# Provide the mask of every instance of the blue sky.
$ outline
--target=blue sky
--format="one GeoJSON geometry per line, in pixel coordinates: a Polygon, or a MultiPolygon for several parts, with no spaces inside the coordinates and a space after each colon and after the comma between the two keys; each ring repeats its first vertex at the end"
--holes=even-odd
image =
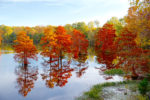
{"type": "Polygon", "coordinates": [[[84,21],[87,23],[87,22],[97,20],[99,21],[101,25],[103,24],[112,17],[115,16],[119,18],[121,18],[126,15],[129,7],[129,1],[127,0],[0,0],[0,24],[4,24],[10,26],[27,26],[46,25],[60,25],[71,24],[75,22],[84,21]]]}

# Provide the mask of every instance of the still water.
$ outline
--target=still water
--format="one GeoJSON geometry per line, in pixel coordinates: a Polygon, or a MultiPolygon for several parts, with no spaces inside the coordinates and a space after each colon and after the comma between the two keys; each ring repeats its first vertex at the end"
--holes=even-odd
{"type": "MultiPolygon", "coordinates": [[[[63,70],[63,73],[65,73],[65,76],[60,78],[59,82],[55,83],[56,79],[49,77],[56,74],[58,70],[53,70],[51,73],[51,69],[49,65],[45,66],[43,57],[39,55],[38,56],[38,61],[30,61],[30,65],[26,67],[23,66],[14,60],[14,55],[16,54],[10,53],[6,54],[2,53],[0,57],[0,100],[73,100],[77,97],[81,95],[85,91],[89,90],[92,86],[96,84],[101,83],[112,81],[120,81],[123,79],[122,78],[118,76],[114,76],[113,79],[107,80],[104,77],[99,69],[96,69],[101,67],[101,64],[98,64],[96,60],[96,56],[92,57],[94,58],[87,57],[86,61],[82,64],[72,59],[70,63],[64,68],[68,68],[63,70]]],[[[67,58],[63,58],[61,63],[63,63],[67,62],[67,58]]]]}

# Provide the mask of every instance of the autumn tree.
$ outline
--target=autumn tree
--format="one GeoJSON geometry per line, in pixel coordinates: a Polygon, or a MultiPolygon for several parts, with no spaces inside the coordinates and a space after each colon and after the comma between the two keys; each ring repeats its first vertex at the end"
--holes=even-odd
{"type": "Polygon", "coordinates": [[[0,29],[3,34],[1,34],[3,39],[3,42],[7,43],[11,43],[12,41],[11,40],[11,36],[13,32],[12,27],[3,25],[2,26],[1,24],[0,29]]]}
{"type": "Polygon", "coordinates": [[[56,29],[55,33],[56,37],[55,36],[56,42],[56,47],[55,45],[54,50],[57,56],[61,56],[62,57],[64,53],[68,53],[71,52],[71,48],[70,48],[72,43],[71,38],[71,36],[67,34],[65,28],[61,26],[58,26],[56,29]]]}
{"type": "Polygon", "coordinates": [[[0,30],[0,46],[2,43],[2,36],[3,32],[4,31],[0,30]]]}
{"type": "Polygon", "coordinates": [[[122,68],[123,68],[124,71],[129,72],[128,74],[132,75],[131,76],[136,78],[137,77],[141,74],[145,74],[150,72],[149,62],[150,62],[149,55],[149,53],[150,55],[149,50],[145,50],[142,48],[141,48],[137,45],[135,39],[136,41],[137,34],[132,33],[126,28],[125,27],[122,31],[121,36],[117,38],[116,43],[117,47],[117,51],[118,61],[119,59],[118,65],[122,68]]]}
{"type": "Polygon", "coordinates": [[[115,28],[114,30],[113,25],[109,24],[105,24],[102,28],[101,27],[99,31],[95,36],[96,40],[95,44],[95,48],[97,56],[97,59],[100,63],[105,64],[106,64],[107,68],[113,68],[114,66],[112,63],[113,61],[116,57],[116,52],[115,37],[116,37],[115,32],[115,28]]]}
{"type": "Polygon", "coordinates": [[[70,34],[73,30],[73,28],[71,24],[66,24],[64,27],[67,32],[67,34],[70,34]]]}
{"type": "Polygon", "coordinates": [[[87,53],[88,44],[88,40],[86,39],[84,34],[83,34],[79,31],[75,29],[74,29],[71,35],[72,37],[72,47],[71,45],[72,49],[72,53],[74,54],[74,58],[78,58],[79,54],[87,53]]]}
{"type": "Polygon", "coordinates": [[[89,32],[88,24],[87,26],[85,22],[76,22],[78,23],[73,23],[72,26],[73,28],[78,30],[82,32],[86,37],[87,39],[88,35],[88,30],[89,32]]]}
{"type": "Polygon", "coordinates": [[[125,24],[122,20],[123,20],[125,19],[120,19],[120,20],[116,17],[112,17],[111,19],[107,21],[108,24],[112,24],[114,28],[116,30],[116,34],[118,37],[120,33],[125,24]]]}
{"type": "Polygon", "coordinates": [[[47,27],[44,31],[44,35],[41,40],[40,44],[42,45],[42,50],[41,55],[43,55],[45,57],[49,57],[50,60],[51,58],[51,57],[55,56],[54,48],[56,45],[56,40],[57,42],[56,38],[56,34],[54,34],[54,28],[51,26],[47,27]]]}
{"type": "Polygon", "coordinates": [[[30,39],[29,36],[27,36],[26,32],[22,31],[18,33],[20,34],[17,35],[17,39],[14,41],[15,45],[14,44],[14,49],[17,54],[15,55],[15,59],[18,61],[23,61],[26,66],[29,62],[28,63],[28,58],[35,59],[37,60],[36,53],[37,55],[37,50],[33,43],[33,40],[30,39]]]}
{"type": "Polygon", "coordinates": [[[48,66],[48,71],[46,73],[42,74],[41,73],[42,79],[46,81],[46,86],[50,87],[48,88],[53,88],[54,86],[58,86],[62,87],[67,83],[67,79],[71,77],[72,74],[70,73],[74,70],[70,68],[70,61],[64,62],[62,60],[65,55],[65,53],[71,53],[71,46],[72,42],[71,40],[71,36],[67,34],[65,28],[61,26],[58,26],[54,32],[52,28],[47,28],[44,33],[44,36],[41,41],[42,47],[43,50],[41,54],[46,57],[49,57],[49,59],[47,62],[46,60],[44,65],[48,66]]]}
{"type": "Polygon", "coordinates": [[[150,49],[150,24],[149,25],[150,21],[150,4],[149,0],[131,0],[131,6],[128,11],[128,15],[125,18],[125,22],[126,20],[127,26],[129,31],[135,34],[137,34],[136,40],[137,44],[141,46],[142,47],[148,49],[146,48],[150,49]]]}
{"type": "Polygon", "coordinates": [[[99,27],[98,22],[99,21],[94,22],[92,21],[88,23],[88,35],[89,45],[90,47],[94,47],[95,38],[94,37],[97,32],[98,32],[99,28],[98,25],[99,27]],[[97,29],[95,26],[96,23],[97,29]]]}

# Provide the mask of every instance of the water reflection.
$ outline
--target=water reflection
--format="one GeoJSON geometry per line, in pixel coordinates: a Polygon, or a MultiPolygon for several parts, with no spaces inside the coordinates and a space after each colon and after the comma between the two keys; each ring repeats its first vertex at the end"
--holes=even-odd
{"type": "Polygon", "coordinates": [[[76,72],[77,77],[79,77],[79,78],[84,74],[88,67],[88,62],[86,62],[87,58],[87,53],[83,54],[79,53],[78,57],[79,58],[75,59],[74,67],[76,72]]]}
{"type": "MultiPolygon", "coordinates": [[[[14,92],[10,92],[17,97],[12,98],[15,99],[22,100],[22,96],[26,98],[24,99],[33,100],[48,100],[49,97],[52,100],[51,98],[65,97],[68,99],[62,99],[65,100],[73,100],[73,97],[78,95],[90,87],[95,84],[104,82],[106,80],[102,77],[98,73],[99,70],[95,70],[94,66],[98,67],[101,66],[102,61],[98,59],[100,59],[107,60],[109,57],[105,59],[101,55],[98,51],[96,53],[99,64],[95,61],[95,54],[93,54],[93,49],[90,50],[89,49],[87,53],[87,48],[88,46],[86,42],[85,43],[81,41],[75,48],[76,43],[71,47],[74,48],[70,51],[63,51],[63,49],[56,49],[58,48],[51,49],[47,52],[42,55],[39,54],[38,57],[39,59],[37,63],[35,60],[35,64],[30,58],[30,64],[26,65],[23,64],[16,67],[15,68],[15,73],[17,77],[18,78],[11,79],[16,81],[15,87],[16,85],[17,89],[18,90],[14,89],[14,83],[11,87],[13,91],[14,92]],[[89,51],[90,51],[90,54],[93,59],[93,61],[89,60],[89,51]],[[18,93],[22,95],[20,98],[16,92],[20,92],[18,93]],[[73,94],[69,94],[71,90],[73,90],[73,94]],[[41,94],[38,96],[34,96],[38,94],[36,93],[41,94]],[[36,88],[34,88],[35,86],[35,81],[36,83],[36,88]],[[64,88],[59,88],[59,87],[63,87],[64,88]],[[48,93],[51,91],[51,94],[48,93]],[[41,83],[41,79],[42,77],[42,81],[41,83]],[[31,65],[36,64],[33,66],[31,65]],[[42,83],[43,81],[44,85],[42,83]],[[55,89],[50,89],[53,88],[55,89]]],[[[2,60],[3,64],[1,63],[0,65],[7,65],[6,67],[7,69],[8,67],[10,74],[13,69],[13,76],[14,74],[14,66],[18,65],[18,62],[22,62],[23,60],[18,58],[16,63],[15,64],[14,60],[11,60],[15,54],[3,54],[2,56],[2,60]],[[7,63],[12,63],[13,61],[13,67],[12,65],[9,69],[7,63]],[[9,62],[6,62],[9,57],[9,62]]],[[[1,72],[6,72],[4,68],[1,72]]],[[[2,97],[2,94],[0,90],[0,97],[2,97]]],[[[6,81],[8,80],[6,79],[5,79],[6,83],[10,83],[6,81]]],[[[10,100],[10,98],[8,99],[3,99],[6,100],[10,100]]],[[[5,76],[7,76],[6,73],[5,76]]],[[[58,100],[61,98],[57,99],[58,100]]]]}
{"type": "Polygon", "coordinates": [[[102,51],[99,49],[94,50],[96,51],[96,58],[98,62],[99,63],[107,66],[103,66],[107,68],[102,68],[102,72],[103,71],[106,69],[110,69],[115,67],[113,63],[112,63],[115,58],[116,60],[116,54],[114,52],[108,51],[102,51]]]}
{"type": "Polygon", "coordinates": [[[70,61],[61,58],[63,57],[61,56],[53,58],[51,57],[48,61],[44,61],[43,66],[44,64],[44,72],[45,73],[41,74],[43,80],[45,80],[45,82],[46,86],[50,88],[54,88],[54,86],[58,86],[61,87],[65,86],[68,81],[68,80],[72,75],[73,68],[70,67],[70,65],[71,61],[69,60],[70,61]]]}
{"type": "Polygon", "coordinates": [[[15,73],[17,76],[17,88],[19,88],[19,93],[23,96],[25,97],[25,95],[26,97],[28,93],[31,92],[31,89],[34,88],[34,84],[38,77],[37,78],[38,72],[38,68],[36,67],[28,66],[23,64],[15,68],[15,73]]]}

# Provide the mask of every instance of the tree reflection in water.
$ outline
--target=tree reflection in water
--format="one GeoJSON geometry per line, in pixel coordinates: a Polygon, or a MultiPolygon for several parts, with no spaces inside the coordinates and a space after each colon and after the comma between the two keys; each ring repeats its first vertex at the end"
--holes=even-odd
{"type": "Polygon", "coordinates": [[[22,96],[26,97],[27,96],[30,91],[31,93],[31,89],[34,88],[34,82],[37,80],[38,76],[37,78],[38,72],[38,68],[36,67],[34,67],[22,64],[23,65],[21,65],[17,67],[16,66],[15,73],[17,76],[17,88],[19,88],[19,92],[22,96]]]}
{"type": "Polygon", "coordinates": [[[43,77],[41,78],[47,82],[45,83],[47,87],[52,88],[54,88],[54,86],[58,86],[61,87],[65,86],[68,81],[68,80],[72,75],[73,68],[70,68],[70,61],[68,61],[64,59],[63,60],[61,56],[59,57],[50,58],[49,61],[45,61],[43,64],[44,68],[44,73],[40,75],[43,77]]]}
{"type": "Polygon", "coordinates": [[[79,53],[77,60],[76,58],[75,61],[74,67],[76,72],[77,77],[79,77],[79,78],[84,74],[88,67],[88,62],[86,62],[87,58],[87,53],[83,54],[79,53]]]}

